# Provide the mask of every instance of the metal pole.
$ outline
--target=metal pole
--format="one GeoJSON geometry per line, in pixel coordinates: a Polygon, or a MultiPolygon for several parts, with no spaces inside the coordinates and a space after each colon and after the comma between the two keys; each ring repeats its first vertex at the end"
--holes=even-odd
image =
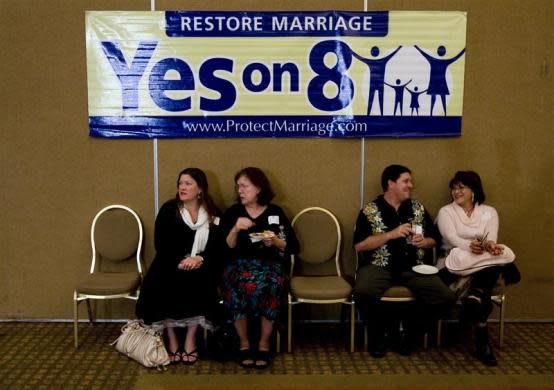
{"type": "MultiPolygon", "coordinates": [[[[159,208],[159,202],[158,179],[158,142],[157,138],[153,138],[153,178],[154,200],[154,218],[156,218],[159,208]]],[[[156,5],[154,0],[150,0],[150,10],[155,12],[156,5]]]]}
{"type": "MultiPolygon", "coordinates": [[[[364,195],[365,173],[365,138],[362,137],[360,141],[360,209],[362,209],[364,204],[364,195]]],[[[364,12],[368,12],[368,4],[367,0],[364,0],[364,12]]]]}

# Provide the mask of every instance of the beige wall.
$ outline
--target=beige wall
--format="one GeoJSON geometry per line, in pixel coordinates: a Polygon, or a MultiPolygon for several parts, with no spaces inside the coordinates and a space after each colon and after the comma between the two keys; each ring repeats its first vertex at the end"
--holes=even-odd
{"type": "MultiPolygon", "coordinates": [[[[71,298],[74,285],[86,273],[90,259],[89,228],[92,215],[106,204],[123,203],[135,209],[142,217],[146,232],[146,264],[153,258],[153,141],[96,139],[88,137],[84,15],[85,10],[149,10],[150,0],[62,1],[0,0],[0,102],[1,118],[0,171],[2,180],[0,230],[0,318],[71,318],[71,298]]],[[[553,318],[554,274],[554,249],[549,233],[554,229],[552,208],[553,176],[553,28],[554,4],[550,1],[408,1],[369,1],[372,10],[467,10],[468,26],[464,110],[462,137],[443,139],[366,139],[365,199],[370,199],[379,192],[379,173],[390,163],[404,163],[413,169],[416,183],[415,195],[435,214],[448,199],[447,182],[456,169],[475,169],[482,174],[489,202],[498,209],[501,220],[500,238],[515,250],[524,280],[510,289],[507,318],[532,319],[553,318]]],[[[160,140],[158,147],[160,203],[173,196],[176,175],[184,166],[200,166],[208,172],[211,188],[221,208],[233,202],[233,173],[244,165],[261,166],[269,175],[278,191],[277,200],[291,216],[305,206],[321,205],[338,214],[345,234],[343,253],[347,270],[352,268],[351,233],[359,207],[360,140],[290,139],[204,140],[160,140]]],[[[283,1],[279,2],[239,1],[218,2],[157,0],[157,9],[252,10],[363,10],[363,1],[283,1]]],[[[99,306],[99,315],[108,318],[132,317],[132,303],[111,303],[99,306]]]]}

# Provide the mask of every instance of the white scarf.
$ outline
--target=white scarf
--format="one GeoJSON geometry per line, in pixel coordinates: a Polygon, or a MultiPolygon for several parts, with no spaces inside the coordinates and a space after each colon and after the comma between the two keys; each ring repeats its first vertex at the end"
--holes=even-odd
{"type": "Polygon", "coordinates": [[[199,208],[197,222],[193,224],[190,214],[184,206],[180,211],[183,220],[187,226],[195,232],[194,242],[191,251],[191,256],[196,256],[197,253],[203,252],[206,246],[208,240],[209,232],[209,216],[206,210],[202,207],[199,208]]]}

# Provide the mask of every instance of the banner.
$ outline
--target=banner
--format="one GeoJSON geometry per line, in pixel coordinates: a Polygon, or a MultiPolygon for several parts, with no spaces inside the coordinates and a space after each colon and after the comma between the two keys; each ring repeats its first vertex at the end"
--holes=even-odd
{"type": "Polygon", "coordinates": [[[461,132],[466,32],[466,16],[465,12],[407,11],[358,12],[207,12],[193,11],[139,12],[86,12],[86,23],[89,124],[90,135],[100,137],[157,138],[228,137],[412,137],[459,136],[461,132]]]}

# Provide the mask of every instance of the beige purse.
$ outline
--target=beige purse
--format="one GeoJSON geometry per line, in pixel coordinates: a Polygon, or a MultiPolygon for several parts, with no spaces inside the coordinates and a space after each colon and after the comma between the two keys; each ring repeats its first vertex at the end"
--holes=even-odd
{"type": "Polygon", "coordinates": [[[161,334],[139,320],[132,320],[123,326],[121,335],[112,343],[118,351],[135,360],[146,367],[155,367],[160,369],[169,364],[170,360],[162,339],[161,334]]]}

